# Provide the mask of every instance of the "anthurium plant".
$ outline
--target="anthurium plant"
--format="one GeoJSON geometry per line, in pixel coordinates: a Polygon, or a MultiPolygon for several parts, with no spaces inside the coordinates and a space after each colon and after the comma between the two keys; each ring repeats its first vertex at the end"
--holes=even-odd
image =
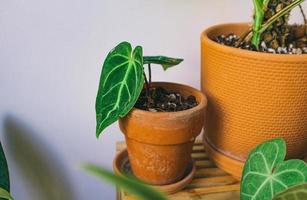
{"type": "Polygon", "coordinates": [[[278,0],[253,0],[255,13],[254,17],[254,21],[252,31],[252,44],[258,49],[262,38],[262,34],[266,34],[268,38],[270,34],[273,40],[275,36],[275,41],[280,43],[283,47],[285,45],[287,37],[289,33],[288,23],[289,17],[289,12],[294,8],[300,5],[300,4],[306,0],[286,0],[282,1],[278,0]]]}
{"type": "Polygon", "coordinates": [[[142,90],[145,82],[146,89],[149,89],[151,82],[151,64],[158,64],[162,66],[164,70],[176,65],[183,61],[182,59],[172,58],[161,56],[143,56],[142,47],[138,46],[133,49],[130,43],[126,42],[122,42],[109,52],[103,64],[98,91],[96,99],[96,136],[98,137],[105,128],[116,121],[120,118],[126,116],[134,106],[142,90]],[[149,79],[146,76],[143,65],[148,64],[149,73],[149,79]]]}
{"type": "MultiPolygon", "coordinates": [[[[274,199],[282,199],[281,196],[287,196],[283,192],[291,187],[307,183],[307,166],[305,162],[301,160],[289,160],[285,161],[286,151],[286,145],[284,139],[273,139],[257,146],[249,155],[244,167],[241,183],[241,191],[240,196],[241,200],[272,200],[277,195],[279,196],[274,199]]],[[[306,192],[306,185],[293,189],[289,189],[288,193],[293,193],[298,191],[298,190],[306,192]]]]}
{"type": "Polygon", "coordinates": [[[240,35],[230,34],[227,36],[221,35],[217,38],[215,40],[219,43],[239,48],[263,52],[283,54],[303,54],[307,53],[307,19],[301,4],[306,0],[253,0],[254,8],[254,16],[252,26],[247,31],[240,35]],[[296,24],[294,25],[289,23],[290,13],[295,7],[299,7],[304,20],[304,24],[296,24]]]}

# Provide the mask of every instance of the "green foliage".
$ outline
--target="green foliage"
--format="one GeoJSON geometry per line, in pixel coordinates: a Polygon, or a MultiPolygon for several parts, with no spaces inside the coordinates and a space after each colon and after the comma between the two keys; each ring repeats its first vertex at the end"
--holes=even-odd
{"type": "MultiPolygon", "coordinates": [[[[145,77],[143,66],[145,64],[161,64],[164,70],[165,70],[182,62],[184,59],[173,58],[162,56],[149,56],[143,57],[142,52],[142,47],[138,46],[133,50],[129,42],[122,42],[109,52],[104,62],[99,84],[98,93],[96,99],[96,136],[98,137],[105,128],[116,121],[121,117],[124,117],[134,106],[143,88],[145,77]]],[[[151,71],[149,65],[149,82],[151,82],[151,71]]],[[[149,85],[146,78],[147,88],[148,90],[149,85]]]]}
{"type": "Polygon", "coordinates": [[[183,61],[183,59],[177,58],[172,58],[164,56],[145,56],[143,57],[144,61],[144,64],[158,64],[162,66],[164,70],[166,70],[171,67],[175,66],[179,64],[183,61]]]}
{"type": "Polygon", "coordinates": [[[0,199],[2,199],[13,200],[13,199],[7,190],[6,190],[2,188],[0,188],[0,199]]]}
{"type": "Polygon", "coordinates": [[[122,176],[117,176],[110,172],[104,169],[94,165],[88,164],[84,166],[85,170],[102,179],[122,188],[131,194],[136,195],[136,197],[139,197],[139,199],[144,200],[166,200],[166,197],[162,194],[149,186],[142,183],[133,178],[129,178],[122,176]]]}
{"type": "Polygon", "coordinates": [[[133,51],[131,45],[127,42],[122,42],[113,49],[108,55],[103,65],[98,92],[96,99],[96,122],[97,120],[96,133],[97,137],[99,137],[100,133],[108,126],[119,119],[120,117],[124,117],[132,108],[136,102],[142,90],[144,79],[143,72],[143,68],[142,47],[137,46],[133,51]]]}
{"type": "Polygon", "coordinates": [[[283,139],[275,139],[266,142],[257,146],[249,155],[244,167],[241,183],[241,200],[271,200],[277,193],[281,192],[290,187],[299,184],[307,182],[307,166],[305,162],[301,160],[292,160],[284,161],[286,154],[286,145],[283,139]]]}
{"type": "MultiPolygon", "coordinates": [[[[10,187],[9,174],[8,167],[6,159],[2,146],[1,141],[0,143],[0,188],[3,188],[3,190],[8,191],[10,191],[10,187]]],[[[2,197],[1,195],[0,197],[2,197]]]]}
{"type": "Polygon", "coordinates": [[[273,199],[274,200],[303,200],[307,199],[307,184],[300,184],[302,185],[297,185],[290,188],[276,195],[273,199]]]}
{"type": "MultiPolygon", "coordinates": [[[[251,42],[258,50],[260,43],[262,34],[269,28],[271,27],[273,23],[274,23],[282,17],[288,14],[294,8],[298,6],[303,2],[306,0],[295,0],[290,3],[290,4],[283,8],[274,15],[268,19],[266,21],[265,18],[266,15],[271,15],[271,10],[268,9],[268,6],[271,0],[253,0],[255,13],[254,14],[253,33],[251,42]]],[[[286,25],[287,21],[282,24],[286,25]]],[[[278,3],[277,5],[274,6],[278,6],[278,3]]]]}

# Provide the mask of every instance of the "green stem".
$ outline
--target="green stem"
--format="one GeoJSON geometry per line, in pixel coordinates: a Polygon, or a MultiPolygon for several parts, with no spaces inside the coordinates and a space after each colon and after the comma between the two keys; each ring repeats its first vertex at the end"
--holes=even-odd
{"type": "Polygon", "coordinates": [[[261,38],[262,33],[266,31],[269,27],[281,17],[282,17],[288,13],[294,8],[306,0],[296,0],[294,1],[290,4],[277,13],[266,22],[263,25],[262,23],[264,16],[265,11],[264,10],[260,10],[258,1],[256,0],[254,0],[255,9],[256,11],[256,15],[253,30],[253,34],[252,43],[258,50],[261,38]]]}
{"type": "Polygon", "coordinates": [[[267,12],[268,3],[269,5],[269,0],[266,0],[261,3],[259,0],[253,0],[254,7],[255,11],[255,14],[253,28],[253,36],[251,41],[254,46],[258,49],[259,47],[261,35],[259,31],[261,29],[261,25],[262,25],[264,18],[266,10],[267,12]]]}
{"type": "Polygon", "coordinates": [[[149,62],[148,66],[148,70],[149,80],[149,86],[151,86],[151,64],[149,62]]]}
{"type": "Polygon", "coordinates": [[[147,101],[149,98],[149,86],[150,88],[149,83],[147,77],[144,71],[143,72],[144,79],[145,81],[145,85],[146,93],[147,101]]]}
{"type": "Polygon", "coordinates": [[[290,4],[284,8],[279,12],[277,13],[272,17],[264,24],[262,26],[260,30],[259,31],[261,35],[264,31],[265,31],[275,22],[281,17],[282,17],[292,10],[294,8],[299,5],[306,0],[296,0],[294,1],[290,4]]]}

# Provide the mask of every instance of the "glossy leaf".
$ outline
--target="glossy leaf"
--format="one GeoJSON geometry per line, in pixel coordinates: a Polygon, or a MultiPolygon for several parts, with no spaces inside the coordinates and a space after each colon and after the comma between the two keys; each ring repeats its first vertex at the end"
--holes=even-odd
{"type": "Polygon", "coordinates": [[[177,58],[172,58],[164,56],[144,56],[144,64],[158,64],[162,66],[164,70],[166,70],[171,67],[175,66],[179,64],[183,61],[183,59],[177,58]]]}
{"type": "Polygon", "coordinates": [[[0,188],[0,199],[2,199],[13,200],[13,199],[7,190],[6,190],[2,188],[0,188]]]}
{"type": "Polygon", "coordinates": [[[0,141],[0,188],[2,188],[7,191],[10,191],[10,187],[9,174],[8,167],[5,155],[0,141]]]}
{"type": "Polygon", "coordinates": [[[305,162],[301,160],[292,160],[284,161],[286,154],[286,145],[283,139],[274,139],[257,146],[254,150],[252,150],[245,164],[242,176],[241,185],[241,200],[271,200],[277,193],[281,192],[290,187],[298,184],[307,183],[307,166],[305,162]]]}
{"type": "Polygon", "coordinates": [[[297,185],[290,188],[276,195],[273,199],[274,200],[303,200],[307,199],[307,184],[300,184],[302,185],[297,185]]]}
{"type": "Polygon", "coordinates": [[[96,166],[94,165],[88,164],[84,166],[85,170],[102,179],[122,188],[128,192],[133,195],[136,195],[141,200],[166,200],[166,197],[159,192],[155,190],[149,186],[142,183],[133,178],[129,178],[122,176],[117,176],[110,172],[102,168],[96,166]]]}
{"type": "Polygon", "coordinates": [[[96,122],[97,120],[96,132],[97,138],[103,130],[108,126],[119,119],[120,117],[124,117],[133,107],[137,100],[141,92],[144,83],[142,49],[139,45],[133,51],[131,45],[127,42],[122,42],[110,52],[104,62],[99,85],[98,93],[96,99],[96,122]]]}

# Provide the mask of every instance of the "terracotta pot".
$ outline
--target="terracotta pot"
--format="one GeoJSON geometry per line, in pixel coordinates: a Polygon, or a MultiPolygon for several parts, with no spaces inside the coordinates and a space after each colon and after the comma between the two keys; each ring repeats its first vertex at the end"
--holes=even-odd
{"type": "Polygon", "coordinates": [[[145,182],[154,185],[161,185],[170,184],[180,180],[183,176],[188,164],[191,160],[191,153],[193,145],[195,139],[200,133],[204,123],[207,101],[204,95],[199,91],[188,86],[172,83],[160,83],[153,83],[153,86],[158,86],[179,92],[185,96],[194,95],[199,103],[196,107],[184,111],[172,112],[149,112],[138,109],[134,109],[125,117],[119,120],[120,128],[125,135],[129,159],[134,175],[145,182]]]}
{"type": "Polygon", "coordinates": [[[226,24],[214,26],[203,32],[201,36],[201,40],[202,90],[206,93],[208,100],[208,119],[206,125],[206,132],[204,139],[206,148],[211,156],[218,166],[230,173],[239,178],[241,175],[243,163],[246,159],[249,152],[256,145],[266,140],[279,137],[286,139],[288,150],[288,158],[301,158],[307,153],[307,55],[281,55],[256,52],[234,48],[218,44],[211,39],[221,34],[226,35],[232,33],[240,35],[248,29],[248,24],[241,24],[226,24]]]}

